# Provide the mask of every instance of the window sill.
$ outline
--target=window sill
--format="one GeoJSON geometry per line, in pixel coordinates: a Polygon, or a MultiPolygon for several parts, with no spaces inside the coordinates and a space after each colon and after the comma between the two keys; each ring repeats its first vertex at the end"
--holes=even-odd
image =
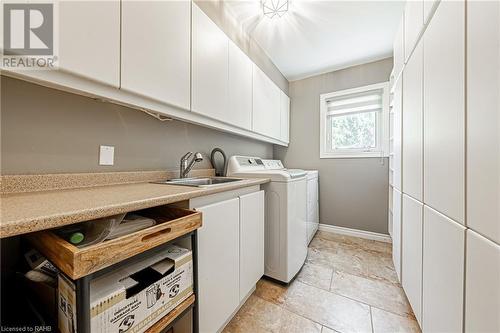
{"type": "Polygon", "coordinates": [[[331,159],[340,158],[344,159],[351,158],[384,158],[388,157],[388,154],[379,152],[374,152],[352,153],[322,153],[324,152],[320,153],[320,159],[331,159]]]}

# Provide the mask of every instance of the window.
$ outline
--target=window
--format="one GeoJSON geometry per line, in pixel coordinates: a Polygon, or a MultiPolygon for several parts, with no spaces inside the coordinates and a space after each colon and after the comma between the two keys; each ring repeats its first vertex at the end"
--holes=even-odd
{"type": "Polygon", "coordinates": [[[388,83],[380,83],[372,85],[320,95],[320,158],[334,158],[377,157],[388,156],[389,136],[388,130],[389,126],[389,112],[388,83]]]}

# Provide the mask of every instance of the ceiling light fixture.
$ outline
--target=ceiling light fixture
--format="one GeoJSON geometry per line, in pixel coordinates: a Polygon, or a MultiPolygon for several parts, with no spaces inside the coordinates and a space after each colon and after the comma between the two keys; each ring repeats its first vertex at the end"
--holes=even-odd
{"type": "Polygon", "coordinates": [[[281,17],[288,11],[289,7],[289,0],[262,0],[263,11],[264,15],[270,18],[279,17],[281,17]]]}

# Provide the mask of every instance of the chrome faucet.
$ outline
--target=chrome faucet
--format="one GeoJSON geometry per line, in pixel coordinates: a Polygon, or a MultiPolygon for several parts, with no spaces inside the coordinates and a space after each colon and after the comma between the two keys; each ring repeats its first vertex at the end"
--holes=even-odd
{"type": "Polygon", "coordinates": [[[194,156],[188,164],[188,160],[193,154],[193,152],[188,152],[181,158],[180,163],[180,178],[186,178],[186,177],[196,162],[200,162],[203,160],[203,156],[198,152],[195,153],[194,156]]]}

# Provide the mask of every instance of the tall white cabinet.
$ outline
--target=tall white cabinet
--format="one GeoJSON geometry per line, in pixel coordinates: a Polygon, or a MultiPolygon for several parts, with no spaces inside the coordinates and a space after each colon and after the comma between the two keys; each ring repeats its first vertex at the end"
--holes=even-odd
{"type": "MultiPolygon", "coordinates": [[[[399,80],[402,76],[402,110],[401,169],[394,165],[394,176],[401,174],[401,186],[395,176],[393,186],[402,191],[401,222],[399,226],[399,191],[394,191],[391,203],[393,212],[398,212],[393,219],[394,263],[409,301],[424,332],[500,332],[500,291],[498,282],[500,275],[500,120],[500,1],[408,1],[402,21],[404,40],[402,44],[399,30],[394,41],[394,82],[393,86],[395,111],[399,100],[397,96],[399,80]],[[401,53],[401,43],[405,51],[401,53]]],[[[398,157],[397,121],[394,125],[394,163],[398,157]]]]}
{"type": "Polygon", "coordinates": [[[424,183],[424,203],[443,213],[458,222],[464,224],[465,214],[465,43],[465,1],[442,1],[438,7],[423,37],[424,47],[424,183]]]}
{"type": "Polygon", "coordinates": [[[465,332],[500,332],[500,290],[499,286],[500,276],[500,245],[491,241],[484,237],[469,229],[467,233],[466,279],[465,312],[465,332]]]}
{"type": "Polygon", "coordinates": [[[496,1],[469,1],[467,6],[467,226],[500,245],[500,186],[497,181],[500,177],[500,71],[500,3],[496,1]]]}
{"type": "Polygon", "coordinates": [[[423,200],[423,98],[423,48],[422,43],[419,43],[414,52],[408,61],[404,73],[403,106],[403,114],[402,149],[403,153],[402,160],[402,187],[405,193],[422,202],[423,200]]]}
{"type": "Polygon", "coordinates": [[[393,224],[392,241],[393,249],[392,253],[394,266],[399,279],[402,279],[401,263],[402,227],[402,194],[398,189],[394,188],[392,196],[393,203],[392,204],[393,220],[393,224]]]}
{"type": "Polygon", "coordinates": [[[460,224],[451,220],[442,214],[426,206],[424,207],[423,262],[423,328],[423,332],[461,332],[463,323],[463,304],[464,270],[465,228],[460,224]]]}
{"type": "Polygon", "coordinates": [[[415,315],[419,323],[422,324],[422,276],[423,254],[422,244],[423,232],[423,204],[407,195],[403,193],[402,206],[402,248],[401,252],[402,272],[402,284],[415,315]]]}
{"type": "Polygon", "coordinates": [[[191,3],[184,1],[122,1],[121,77],[121,89],[135,93],[166,103],[183,108],[190,109],[190,27],[191,3]],[[147,54],[147,61],[144,60],[147,54]]]}

